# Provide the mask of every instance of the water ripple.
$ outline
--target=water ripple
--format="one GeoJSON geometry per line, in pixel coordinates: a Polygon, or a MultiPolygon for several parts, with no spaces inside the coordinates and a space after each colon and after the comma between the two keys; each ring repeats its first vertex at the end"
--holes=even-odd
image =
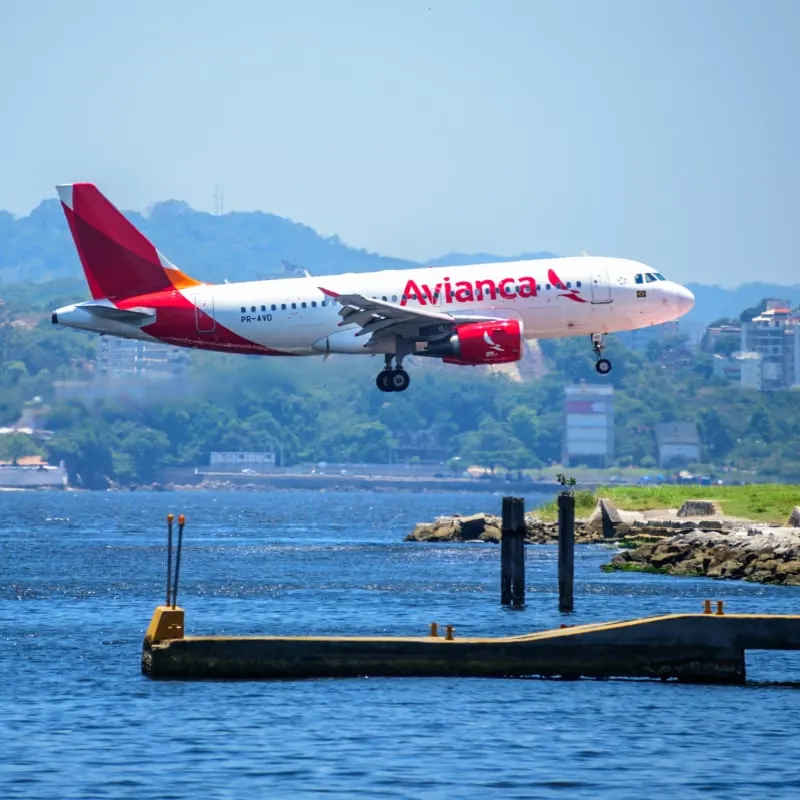
{"type": "MultiPolygon", "coordinates": [[[[709,687],[639,681],[379,679],[217,683],[149,682],[138,674],[141,640],[153,607],[165,593],[165,514],[185,512],[188,518],[180,588],[189,633],[421,634],[432,621],[455,625],[459,635],[512,635],[559,625],[566,618],[557,612],[554,548],[528,548],[528,604],[524,611],[512,614],[498,604],[499,549],[492,546],[420,545],[401,541],[416,521],[445,513],[495,510],[500,500],[483,495],[288,493],[229,494],[23,494],[4,497],[0,512],[0,685],[0,798],[247,797],[502,798],[714,798],[793,797],[800,794],[800,771],[794,764],[794,706],[800,681],[800,656],[789,652],[748,654],[749,687],[709,687]]],[[[797,589],[599,572],[610,551],[601,546],[578,548],[575,623],[699,609],[704,598],[722,599],[734,611],[793,611],[797,589]]]]}

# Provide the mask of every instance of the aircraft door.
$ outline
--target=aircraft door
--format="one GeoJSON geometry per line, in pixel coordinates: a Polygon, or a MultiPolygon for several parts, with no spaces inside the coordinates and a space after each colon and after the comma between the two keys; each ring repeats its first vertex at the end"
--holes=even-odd
{"type": "Polygon", "coordinates": [[[215,322],[214,301],[212,293],[202,295],[196,295],[193,299],[195,310],[196,328],[199,333],[212,333],[215,329],[215,322]]]}
{"type": "Polygon", "coordinates": [[[612,302],[611,291],[608,269],[605,265],[592,266],[591,275],[591,283],[592,303],[597,304],[606,304],[612,302]]]}

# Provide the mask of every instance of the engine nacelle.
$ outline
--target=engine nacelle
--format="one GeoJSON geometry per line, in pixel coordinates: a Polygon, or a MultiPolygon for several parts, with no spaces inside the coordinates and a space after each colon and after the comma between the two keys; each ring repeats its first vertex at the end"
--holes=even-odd
{"type": "Polygon", "coordinates": [[[497,363],[511,363],[521,359],[523,352],[523,336],[522,325],[519,320],[510,319],[493,322],[469,323],[460,326],[449,339],[443,342],[433,342],[429,346],[425,354],[440,356],[445,363],[468,365],[481,365],[497,363]]]}

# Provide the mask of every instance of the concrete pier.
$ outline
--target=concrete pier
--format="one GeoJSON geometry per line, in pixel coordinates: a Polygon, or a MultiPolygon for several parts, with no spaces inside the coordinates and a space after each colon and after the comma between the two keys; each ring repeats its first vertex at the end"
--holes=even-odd
{"type": "Polygon", "coordinates": [[[700,614],[681,614],[562,628],[514,637],[490,638],[467,638],[434,636],[416,637],[184,637],[182,610],[178,619],[170,608],[170,619],[164,619],[166,608],[158,608],[142,647],[142,672],[155,679],[293,679],[363,677],[468,677],[637,678],[672,679],[688,682],[744,684],[746,649],[800,650],[800,616],[700,614]]]}

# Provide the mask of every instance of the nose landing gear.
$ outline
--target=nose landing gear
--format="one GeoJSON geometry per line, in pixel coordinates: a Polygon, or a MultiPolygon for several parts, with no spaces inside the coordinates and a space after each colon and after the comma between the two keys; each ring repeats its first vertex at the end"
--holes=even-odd
{"type": "Polygon", "coordinates": [[[385,359],[385,367],[378,375],[376,379],[376,385],[379,390],[383,392],[401,392],[406,390],[410,383],[410,376],[402,367],[402,358],[397,358],[397,363],[395,367],[392,366],[392,362],[395,358],[394,354],[386,354],[385,359]]]}
{"type": "Polygon", "coordinates": [[[591,340],[594,353],[597,357],[597,361],[595,367],[597,372],[602,375],[608,374],[612,370],[612,365],[610,361],[602,356],[605,348],[604,334],[600,333],[591,335],[591,340]]]}

